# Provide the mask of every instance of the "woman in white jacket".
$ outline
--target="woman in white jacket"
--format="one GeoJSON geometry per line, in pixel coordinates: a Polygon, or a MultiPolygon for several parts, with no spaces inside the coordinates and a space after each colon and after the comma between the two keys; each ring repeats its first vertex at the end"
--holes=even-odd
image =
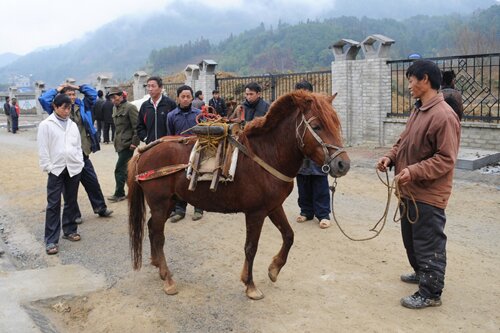
{"type": "Polygon", "coordinates": [[[78,241],[82,238],[77,232],[77,226],[75,222],[77,211],[77,197],[81,171],[84,166],[80,134],[76,124],[69,118],[71,105],[71,101],[69,97],[63,94],[58,94],[53,101],[54,112],[46,119],[39,124],[37,139],[39,151],[39,163],[42,170],[48,173],[47,192],[47,202],[45,226],[45,241],[47,254],[58,254],[58,244],[61,228],[61,193],[66,204],[63,211],[62,220],[63,238],[73,241],[78,241]]]}

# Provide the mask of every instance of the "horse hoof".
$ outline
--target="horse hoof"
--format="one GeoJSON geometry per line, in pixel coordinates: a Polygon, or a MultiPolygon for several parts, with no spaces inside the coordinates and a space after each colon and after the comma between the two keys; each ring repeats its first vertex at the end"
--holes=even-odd
{"type": "Polygon", "coordinates": [[[264,298],[264,294],[257,288],[255,288],[251,289],[247,288],[246,294],[248,298],[255,300],[259,300],[263,298],[264,298]]]}
{"type": "Polygon", "coordinates": [[[173,284],[169,286],[164,286],[163,291],[168,295],[174,295],[178,293],[178,291],[175,284],[173,284]]]}
{"type": "Polygon", "coordinates": [[[277,280],[278,275],[280,271],[278,268],[274,267],[269,267],[268,274],[269,277],[272,282],[276,282],[277,280]]]}

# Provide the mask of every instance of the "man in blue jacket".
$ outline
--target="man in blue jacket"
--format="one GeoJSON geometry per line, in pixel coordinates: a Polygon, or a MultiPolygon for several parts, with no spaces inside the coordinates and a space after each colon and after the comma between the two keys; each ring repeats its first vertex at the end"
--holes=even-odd
{"type": "MultiPolygon", "coordinates": [[[[84,165],[80,180],[86,191],[93,209],[95,213],[102,217],[108,217],[114,212],[108,209],[94,168],[89,158],[90,153],[100,150],[99,144],[94,126],[91,112],[92,108],[96,101],[97,93],[95,89],[89,85],[85,85],[78,86],[66,83],[54,89],[50,89],[39,97],[39,101],[43,109],[50,114],[53,112],[52,103],[55,97],[60,93],[65,94],[70,98],[72,103],[71,108],[70,119],[76,123],[81,137],[81,144],[83,153],[84,165]],[[76,94],[77,91],[81,92],[84,96],[83,102],[76,94]]],[[[78,211],[77,218],[75,222],[82,223],[81,214],[78,206],[78,211]]]]}
{"type": "MultiPolygon", "coordinates": [[[[188,130],[196,125],[196,116],[201,113],[201,110],[192,107],[193,95],[193,91],[191,87],[186,85],[183,85],[177,89],[177,96],[179,104],[175,109],[168,113],[166,126],[167,128],[167,135],[186,135],[193,134],[188,130]]],[[[184,218],[186,213],[187,202],[178,200],[175,207],[175,214],[170,218],[170,222],[175,223],[184,218]]],[[[192,217],[192,221],[200,220],[203,215],[203,210],[195,207],[195,211],[192,217]]]]}

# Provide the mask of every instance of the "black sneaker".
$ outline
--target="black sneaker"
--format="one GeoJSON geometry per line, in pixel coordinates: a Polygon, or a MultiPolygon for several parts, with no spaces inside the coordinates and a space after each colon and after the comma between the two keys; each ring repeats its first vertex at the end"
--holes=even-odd
{"type": "Polygon", "coordinates": [[[414,272],[413,273],[409,273],[401,275],[400,277],[401,281],[405,282],[406,283],[419,284],[420,279],[420,275],[414,272]]]}
{"type": "Polygon", "coordinates": [[[113,211],[106,208],[102,209],[102,210],[98,212],[98,215],[101,217],[109,217],[113,212],[113,211]]]}
{"type": "Polygon", "coordinates": [[[417,292],[412,295],[404,297],[400,300],[401,305],[407,308],[414,309],[419,309],[427,307],[434,307],[441,306],[442,304],[440,297],[434,298],[427,298],[423,296],[417,291],[417,292]]]}
{"type": "Polygon", "coordinates": [[[124,200],[128,197],[124,196],[118,196],[112,195],[114,196],[107,197],[108,201],[113,202],[119,202],[124,200]]]}

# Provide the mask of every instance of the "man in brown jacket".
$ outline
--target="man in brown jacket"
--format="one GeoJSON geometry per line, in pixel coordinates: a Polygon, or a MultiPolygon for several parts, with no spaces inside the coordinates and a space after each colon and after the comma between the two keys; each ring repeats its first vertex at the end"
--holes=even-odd
{"type": "Polygon", "coordinates": [[[414,309],[441,305],[441,295],[444,284],[446,261],[446,237],[444,230],[446,220],[445,211],[452,188],[453,173],[458,153],[461,127],[457,115],[445,101],[439,90],[441,81],[441,72],[436,64],[427,60],[417,60],[407,69],[406,76],[409,81],[409,89],[413,97],[417,99],[414,110],[408,120],[406,127],[397,142],[387,154],[378,161],[377,168],[381,171],[386,171],[388,167],[395,166],[395,174],[401,190],[402,202],[400,207],[402,236],[408,259],[415,272],[400,276],[403,282],[419,284],[419,290],[414,294],[401,299],[401,305],[414,309]],[[415,198],[417,204],[412,204],[411,196],[415,198]],[[418,220],[414,221],[418,212],[418,220]],[[404,208],[408,209],[408,215],[404,208]]]}
{"type": "Polygon", "coordinates": [[[123,92],[119,87],[112,87],[109,92],[109,96],[114,105],[113,110],[113,120],[115,127],[114,147],[119,156],[115,168],[115,177],[116,185],[114,194],[107,199],[112,202],[118,202],[126,199],[124,186],[127,178],[127,166],[129,161],[132,157],[135,149],[140,143],[136,128],[137,125],[138,113],[136,106],[128,102],[124,99],[123,92]]]}

